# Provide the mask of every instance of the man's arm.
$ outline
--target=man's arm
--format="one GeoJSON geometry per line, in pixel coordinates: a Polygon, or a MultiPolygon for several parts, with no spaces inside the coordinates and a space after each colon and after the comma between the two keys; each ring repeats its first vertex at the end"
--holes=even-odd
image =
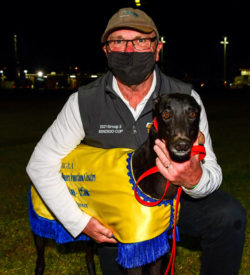
{"type": "Polygon", "coordinates": [[[189,195],[194,198],[199,198],[204,197],[218,189],[222,181],[222,172],[220,167],[217,162],[217,160],[212,147],[212,143],[209,131],[208,123],[206,113],[202,102],[198,94],[192,89],[192,95],[196,100],[201,107],[200,127],[200,131],[204,134],[205,138],[205,142],[206,156],[203,163],[201,165],[198,155],[194,156],[188,161],[184,163],[176,163],[172,161],[169,155],[163,142],[159,140],[156,141],[155,151],[158,156],[156,163],[159,169],[163,176],[167,178],[175,184],[181,186],[185,192],[189,195]],[[170,168],[165,168],[169,163],[171,163],[170,168]]]}
{"type": "Polygon", "coordinates": [[[114,242],[114,239],[110,240],[111,231],[100,224],[99,222],[80,210],[76,203],[70,194],[60,172],[61,160],[73,150],[81,141],[85,135],[80,115],[78,101],[78,94],[76,93],[71,95],[55,121],[45,133],[35,148],[27,167],[27,172],[31,180],[48,207],[73,237],[77,237],[82,231],[99,242],[106,241],[114,242]],[[107,234],[107,239],[104,238],[107,234]]]}

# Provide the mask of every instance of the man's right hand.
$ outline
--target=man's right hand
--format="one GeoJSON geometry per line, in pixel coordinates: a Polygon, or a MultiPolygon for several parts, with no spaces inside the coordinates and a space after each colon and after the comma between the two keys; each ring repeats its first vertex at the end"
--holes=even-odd
{"type": "Polygon", "coordinates": [[[117,243],[116,239],[114,239],[113,234],[111,230],[103,226],[99,221],[92,217],[87,225],[83,231],[83,233],[87,235],[93,239],[98,243],[104,243],[102,242],[113,243],[117,243]]]}

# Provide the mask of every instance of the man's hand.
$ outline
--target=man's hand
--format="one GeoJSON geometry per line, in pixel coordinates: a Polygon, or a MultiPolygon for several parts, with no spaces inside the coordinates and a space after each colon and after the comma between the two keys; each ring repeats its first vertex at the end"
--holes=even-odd
{"type": "MultiPolygon", "coordinates": [[[[166,147],[164,142],[158,139],[155,142],[154,149],[158,157],[157,156],[156,163],[157,168],[158,167],[159,171],[163,176],[174,184],[180,186],[182,186],[188,189],[192,189],[194,186],[198,184],[202,175],[202,170],[200,162],[199,154],[192,157],[188,161],[181,163],[177,163],[172,160],[166,147]]],[[[197,140],[194,144],[198,144],[197,140]]]]}
{"type": "Polygon", "coordinates": [[[89,222],[83,231],[83,233],[87,235],[93,239],[98,243],[104,243],[102,242],[113,243],[117,243],[117,242],[113,237],[112,231],[109,229],[103,226],[99,221],[94,218],[91,218],[89,222]]]}

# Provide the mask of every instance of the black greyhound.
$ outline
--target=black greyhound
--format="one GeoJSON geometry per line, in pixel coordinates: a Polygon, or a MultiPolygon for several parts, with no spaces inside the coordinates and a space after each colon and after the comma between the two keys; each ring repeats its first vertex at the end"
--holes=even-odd
{"type": "MultiPolygon", "coordinates": [[[[173,161],[178,162],[182,162],[187,161],[190,157],[192,147],[198,136],[199,130],[200,107],[193,97],[183,94],[179,94],[162,95],[155,99],[153,103],[153,111],[158,127],[152,126],[150,130],[149,135],[146,141],[139,149],[134,152],[132,162],[133,171],[135,179],[136,180],[146,171],[155,165],[156,154],[153,148],[155,144],[155,140],[158,138],[164,141],[173,161]]],[[[159,172],[147,178],[143,179],[139,184],[141,190],[152,197],[158,199],[162,198],[166,185],[166,180],[159,172]]],[[[34,234],[34,238],[38,256],[36,264],[36,275],[44,274],[43,273],[45,265],[44,258],[44,253],[45,239],[34,234]]],[[[86,260],[89,274],[94,275],[95,271],[93,257],[94,254],[91,243],[87,245],[86,254],[86,260]]],[[[149,274],[160,274],[161,266],[161,258],[149,265],[149,274]]],[[[164,199],[173,199],[177,192],[178,187],[170,183],[170,185],[164,199]]],[[[126,274],[133,275],[141,274],[142,270],[141,267],[128,269],[126,274]]]]}

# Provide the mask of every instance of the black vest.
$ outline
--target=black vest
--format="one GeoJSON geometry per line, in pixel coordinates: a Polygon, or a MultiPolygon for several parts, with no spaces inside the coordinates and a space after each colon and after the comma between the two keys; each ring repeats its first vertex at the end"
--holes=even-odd
{"type": "Polygon", "coordinates": [[[113,75],[110,71],[95,81],[85,86],[80,87],[78,91],[79,105],[80,113],[85,133],[86,136],[82,142],[92,146],[104,148],[115,148],[122,147],[136,149],[145,141],[148,135],[147,129],[148,123],[152,122],[153,118],[152,107],[152,99],[161,94],[180,93],[191,94],[191,85],[167,76],[162,73],[156,65],[156,88],[140,115],[136,121],[128,108],[112,88],[113,75]]]}

